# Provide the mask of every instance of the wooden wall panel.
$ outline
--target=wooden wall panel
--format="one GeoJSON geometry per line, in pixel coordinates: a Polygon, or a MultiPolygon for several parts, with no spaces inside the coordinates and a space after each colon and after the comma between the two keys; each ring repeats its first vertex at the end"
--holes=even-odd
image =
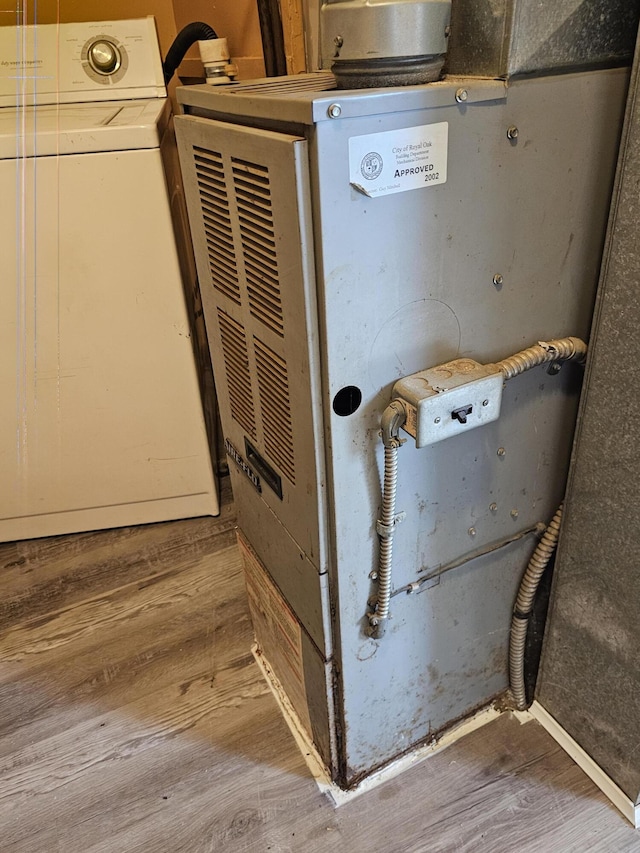
{"type": "Polygon", "coordinates": [[[0,14],[0,23],[7,25],[46,23],[112,20],[138,18],[153,15],[156,19],[163,58],[176,33],[176,26],[172,0],[25,0],[2,1],[2,10],[0,14]]]}
{"type": "MultiPolygon", "coordinates": [[[[173,0],[175,22],[178,30],[191,21],[200,20],[211,25],[219,36],[227,39],[232,59],[238,67],[239,79],[245,79],[264,76],[264,64],[256,0],[236,0],[232,3],[223,3],[210,0],[173,0]]],[[[179,70],[181,76],[200,76],[203,70],[198,57],[197,47],[193,47],[188,53],[179,70]]]]}
{"type": "MultiPolygon", "coordinates": [[[[156,19],[163,58],[178,30],[191,21],[201,20],[211,25],[221,37],[227,37],[232,58],[238,67],[240,79],[264,76],[265,72],[256,0],[236,0],[232,3],[221,3],[210,0],[12,0],[2,0],[0,7],[0,23],[5,25],[83,21],[115,20],[153,15],[156,19]]],[[[299,73],[305,70],[304,30],[302,20],[302,0],[281,0],[281,8],[288,73],[299,73]]],[[[203,72],[195,46],[188,53],[180,69],[180,75],[199,77],[203,72]]]]}
{"type": "Polygon", "coordinates": [[[289,74],[297,74],[307,70],[305,54],[305,40],[303,22],[302,4],[301,0],[280,0],[281,12],[285,45],[285,51],[287,62],[287,69],[289,74]]]}

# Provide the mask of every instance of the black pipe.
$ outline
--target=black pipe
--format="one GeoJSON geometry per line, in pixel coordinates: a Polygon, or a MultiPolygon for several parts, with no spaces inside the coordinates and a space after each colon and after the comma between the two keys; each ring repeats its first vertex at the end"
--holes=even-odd
{"type": "Polygon", "coordinates": [[[282,23],[278,0],[257,0],[258,11],[266,73],[267,77],[285,76],[287,72],[282,23]]]}
{"type": "Polygon", "coordinates": [[[163,64],[164,81],[166,86],[169,83],[189,48],[196,42],[200,40],[204,40],[217,39],[218,37],[215,31],[207,24],[203,22],[193,22],[188,24],[178,33],[169,49],[163,64]]]}

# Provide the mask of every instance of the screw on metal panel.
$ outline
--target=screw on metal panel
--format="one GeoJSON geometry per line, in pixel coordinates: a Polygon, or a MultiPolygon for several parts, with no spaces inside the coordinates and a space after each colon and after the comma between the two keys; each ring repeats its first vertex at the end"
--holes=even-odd
{"type": "Polygon", "coordinates": [[[417,582],[413,582],[408,585],[407,590],[407,594],[413,594],[419,592],[420,588],[420,584],[417,582]]]}
{"type": "Polygon", "coordinates": [[[450,26],[446,26],[448,27],[445,27],[445,38],[448,38],[450,35],[451,31],[451,27],[450,26]]]}
{"type": "Polygon", "coordinates": [[[553,362],[548,366],[547,373],[550,375],[556,375],[560,372],[562,368],[562,364],[559,362],[553,362]]]}
{"type": "Polygon", "coordinates": [[[506,454],[506,450],[502,447],[500,447],[497,451],[497,455],[500,457],[504,457],[506,454]]]}
{"type": "Polygon", "coordinates": [[[493,276],[493,284],[498,287],[502,285],[504,280],[502,275],[498,273],[493,276]]]}
{"type": "Polygon", "coordinates": [[[489,401],[490,400],[487,399],[483,400],[482,405],[483,407],[487,407],[489,405],[489,401]]]}
{"type": "Polygon", "coordinates": [[[513,519],[519,518],[518,517],[519,513],[517,509],[515,509],[515,508],[511,510],[510,514],[513,519]]]}
{"type": "Polygon", "coordinates": [[[437,424],[441,422],[441,418],[440,417],[436,417],[434,420],[434,423],[437,424]]]}
{"type": "Polygon", "coordinates": [[[332,103],[328,108],[327,113],[330,118],[336,118],[340,117],[342,110],[340,105],[336,103],[332,103]]]}
{"type": "Polygon", "coordinates": [[[455,100],[459,103],[466,102],[468,98],[468,92],[465,88],[461,88],[456,91],[455,96],[455,100]]]}
{"type": "Polygon", "coordinates": [[[343,37],[339,35],[338,35],[334,38],[334,42],[335,46],[339,48],[343,46],[343,37]]]}
{"type": "Polygon", "coordinates": [[[508,139],[513,140],[517,140],[519,133],[518,127],[513,125],[507,128],[507,135],[508,139]]]}
{"type": "Polygon", "coordinates": [[[476,536],[477,532],[476,528],[474,527],[470,527],[468,531],[468,534],[472,537],[476,536]]]}
{"type": "Polygon", "coordinates": [[[489,508],[491,512],[496,512],[498,508],[497,503],[494,502],[490,504],[489,508]]]}
{"type": "Polygon", "coordinates": [[[378,576],[378,572],[376,570],[372,570],[369,574],[369,578],[372,580],[377,580],[378,576]]]}

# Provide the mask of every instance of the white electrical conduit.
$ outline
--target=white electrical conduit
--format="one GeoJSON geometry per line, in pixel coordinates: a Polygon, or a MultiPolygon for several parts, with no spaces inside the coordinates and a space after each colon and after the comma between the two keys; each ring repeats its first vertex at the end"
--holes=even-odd
{"type": "MultiPolygon", "coordinates": [[[[396,526],[405,516],[396,514],[397,462],[397,450],[405,440],[399,438],[399,431],[406,419],[406,412],[400,400],[393,400],[382,415],[381,434],[385,450],[382,508],[381,518],[375,523],[380,540],[378,570],[371,576],[378,581],[378,593],[373,611],[368,615],[371,636],[377,639],[383,635],[385,622],[389,617],[390,600],[392,593],[391,573],[392,569],[393,538],[396,526]]],[[[580,338],[567,337],[546,342],[542,341],[494,364],[507,380],[544,363],[572,360],[582,363],[586,359],[587,346],[580,338]]],[[[522,664],[517,664],[517,656],[514,656],[514,666],[522,668],[522,664]]],[[[525,635],[528,624],[528,620],[525,625],[525,635]]]]}
{"type": "Polygon", "coordinates": [[[587,346],[581,339],[573,337],[567,337],[546,342],[542,341],[499,362],[495,365],[503,374],[507,380],[512,378],[530,369],[548,362],[571,360],[575,360],[581,363],[586,359],[587,346]]]}
{"type": "Polygon", "coordinates": [[[520,585],[512,616],[509,651],[509,674],[511,690],[518,710],[525,710],[527,706],[524,676],[524,660],[527,632],[536,594],[540,581],[557,545],[563,510],[562,503],[538,544],[530,560],[520,585]]]}
{"type": "Polygon", "coordinates": [[[389,616],[389,607],[391,596],[391,576],[393,545],[393,536],[396,524],[403,520],[404,515],[396,516],[397,458],[397,450],[407,440],[399,438],[398,433],[406,418],[406,411],[399,401],[393,401],[382,415],[381,430],[384,446],[384,465],[383,494],[381,518],[375,523],[380,540],[378,570],[374,577],[378,583],[378,593],[374,611],[369,614],[371,636],[379,638],[383,635],[385,623],[389,616]]]}

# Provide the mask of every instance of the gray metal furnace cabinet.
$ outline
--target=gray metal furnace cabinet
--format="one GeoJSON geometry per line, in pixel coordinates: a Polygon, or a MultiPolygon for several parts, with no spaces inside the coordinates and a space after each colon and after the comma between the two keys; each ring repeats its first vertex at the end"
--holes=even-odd
{"type": "Polygon", "coordinates": [[[331,91],[327,74],[243,83],[223,90],[202,86],[177,90],[184,114],[176,118],[176,129],[247,573],[247,583],[258,645],[336,782],[346,787],[506,693],[509,618],[520,579],[534,546],[536,525],[548,522],[563,497],[581,376],[579,367],[567,364],[557,376],[538,368],[506,384],[499,421],[418,451],[409,439],[399,452],[397,508],[407,515],[395,533],[391,617],[384,637],[375,640],[367,634],[369,602],[375,596],[382,465],[380,418],[396,379],[464,355],[484,363],[499,359],[541,339],[588,333],[601,254],[628,76],[626,70],[601,70],[510,82],[460,78],[403,90],[331,91]],[[418,158],[406,146],[430,146],[432,152],[418,158]]]}

